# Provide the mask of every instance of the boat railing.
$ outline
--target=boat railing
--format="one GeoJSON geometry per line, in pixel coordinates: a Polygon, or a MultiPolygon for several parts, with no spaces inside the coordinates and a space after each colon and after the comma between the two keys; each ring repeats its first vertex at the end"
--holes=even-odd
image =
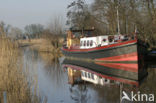
{"type": "MultiPolygon", "coordinates": [[[[69,47],[67,47],[67,45],[65,42],[63,45],[64,48],[68,48],[69,50],[69,48],[72,49],[81,49],[79,48],[84,49],[85,49],[97,47],[104,46],[103,44],[102,46],[102,42],[101,40],[101,44],[97,44],[97,42],[93,41],[92,41],[88,43],[87,42],[84,44],[85,43],[81,44],[82,43],[78,44],[73,44],[69,47]]],[[[131,36],[127,34],[126,36],[126,34],[122,36],[124,36],[124,37],[116,40],[111,38],[112,40],[108,42],[108,45],[114,44],[127,41],[136,39],[136,36],[135,35],[131,35],[131,36]]]]}

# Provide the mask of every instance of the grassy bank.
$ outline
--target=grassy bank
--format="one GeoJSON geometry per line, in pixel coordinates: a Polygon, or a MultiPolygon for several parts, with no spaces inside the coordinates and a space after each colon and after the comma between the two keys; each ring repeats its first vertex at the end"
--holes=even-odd
{"type": "Polygon", "coordinates": [[[23,74],[22,65],[22,60],[20,60],[19,56],[20,52],[19,52],[17,43],[11,42],[12,41],[4,36],[0,36],[0,99],[1,97],[0,102],[4,103],[3,102],[3,93],[6,92],[7,103],[38,103],[42,100],[34,93],[32,93],[32,89],[29,87],[31,87],[31,83],[28,83],[26,74],[24,72],[23,74]]]}
{"type": "Polygon", "coordinates": [[[62,52],[60,52],[60,48],[61,46],[63,41],[62,40],[61,38],[57,43],[57,45],[54,41],[43,38],[38,38],[40,39],[36,39],[24,40],[19,40],[18,42],[21,47],[24,47],[29,46],[31,48],[36,50],[40,52],[43,52],[56,53],[58,54],[62,52]]]}

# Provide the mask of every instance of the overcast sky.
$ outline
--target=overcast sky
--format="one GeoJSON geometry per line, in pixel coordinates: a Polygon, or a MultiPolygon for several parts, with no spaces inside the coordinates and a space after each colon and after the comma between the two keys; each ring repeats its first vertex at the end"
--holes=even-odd
{"type": "MultiPolygon", "coordinates": [[[[58,15],[63,17],[64,21],[65,21],[66,18],[67,6],[72,0],[0,0],[0,21],[4,21],[5,23],[10,24],[13,26],[21,28],[25,28],[23,27],[28,24],[39,23],[44,25],[48,24],[49,21],[53,19],[54,16],[58,16],[58,15]]],[[[92,1],[90,0],[86,0],[87,4],[89,2],[87,1],[92,1]]]]}

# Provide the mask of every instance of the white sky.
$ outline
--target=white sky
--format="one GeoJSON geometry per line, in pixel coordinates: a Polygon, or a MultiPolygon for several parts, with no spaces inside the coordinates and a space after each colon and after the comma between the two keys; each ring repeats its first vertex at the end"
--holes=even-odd
{"type": "MultiPolygon", "coordinates": [[[[72,0],[0,0],[0,21],[4,21],[5,23],[10,24],[13,26],[18,27],[23,29],[25,26],[26,25],[35,23],[39,23],[44,25],[48,24],[49,21],[53,19],[53,17],[60,16],[64,19],[64,23],[66,20],[67,5],[70,4],[71,1],[74,1],[72,0]]],[[[89,3],[93,0],[86,0],[87,3],[89,3]]]]}

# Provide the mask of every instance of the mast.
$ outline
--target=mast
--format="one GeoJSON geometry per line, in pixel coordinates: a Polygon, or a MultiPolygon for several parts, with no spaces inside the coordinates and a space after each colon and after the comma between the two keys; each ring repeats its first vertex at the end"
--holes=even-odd
{"type": "Polygon", "coordinates": [[[120,27],[119,14],[119,9],[118,11],[119,7],[119,2],[118,0],[117,9],[117,22],[118,26],[117,24],[118,28],[118,35],[120,35],[120,27]]]}

